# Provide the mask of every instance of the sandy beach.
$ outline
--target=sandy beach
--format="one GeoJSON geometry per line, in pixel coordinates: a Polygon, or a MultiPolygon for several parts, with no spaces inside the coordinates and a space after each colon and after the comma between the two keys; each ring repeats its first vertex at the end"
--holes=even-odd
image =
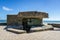
{"type": "MultiPolygon", "coordinates": [[[[60,29],[58,28],[56,28],[53,30],[42,31],[30,33],[26,33],[26,32],[19,34],[11,32],[5,30],[3,29],[7,26],[0,26],[0,40],[60,40],[60,29]]],[[[17,30],[20,32],[22,30],[17,30]]]]}

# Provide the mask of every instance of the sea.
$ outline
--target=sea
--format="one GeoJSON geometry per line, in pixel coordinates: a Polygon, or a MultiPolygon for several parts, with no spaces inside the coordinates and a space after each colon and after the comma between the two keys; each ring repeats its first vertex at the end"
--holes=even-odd
{"type": "MultiPolygon", "coordinates": [[[[43,21],[43,23],[52,24],[60,24],[60,21],[43,21]]],[[[0,23],[7,23],[7,20],[0,20],[0,23]]]]}
{"type": "Polygon", "coordinates": [[[43,23],[52,24],[60,24],[60,21],[43,21],[43,23]]]}
{"type": "Polygon", "coordinates": [[[7,20],[0,20],[0,23],[7,23],[7,20]]]}

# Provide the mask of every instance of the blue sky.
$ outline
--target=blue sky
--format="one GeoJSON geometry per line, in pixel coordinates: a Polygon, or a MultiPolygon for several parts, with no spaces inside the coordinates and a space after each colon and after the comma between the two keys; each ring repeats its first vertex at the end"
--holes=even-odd
{"type": "Polygon", "coordinates": [[[60,20],[60,0],[0,0],[0,20],[6,20],[7,19],[7,15],[10,14],[18,14],[18,12],[25,11],[34,11],[47,12],[49,14],[49,18],[43,20],[60,20]]]}

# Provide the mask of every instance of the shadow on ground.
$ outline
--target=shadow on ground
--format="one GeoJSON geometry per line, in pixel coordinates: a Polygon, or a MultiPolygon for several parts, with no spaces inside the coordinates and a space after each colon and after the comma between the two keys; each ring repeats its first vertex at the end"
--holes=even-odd
{"type": "Polygon", "coordinates": [[[18,26],[14,25],[15,26],[7,26],[3,29],[9,32],[11,32],[17,34],[22,34],[26,32],[21,32],[13,30],[9,30],[12,29],[10,28],[18,30],[22,30],[22,26],[18,26]]]}
{"type": "MultiPolygon", "coordinates": [[[[20,26],[8,26],[3,29],[9,32],[11,32],[17,34],[22,34],[26,33],[26,31],[22,29],[22,26],[18,27],[20,26]],[[15,29],[18,30],[23,30],[24,32],[17,31],[13,30],[9,30],[9,28],[15,29]]],[[[30,33],[42,31],[44,30],[30,30],[29,34],[30,33]]]]}
{"type": "MultiPolygon", "coordinates": [[[[27,32],[20,32],[11,30],[7,30],[5,31],[11,32],[17,34],[23,34],[27,32]]],[[[44,31],[42,30],[30,30],[30,32],[29,33],[40,32],[44,31]]],[[[46,31],[47,31],[47,30],[46,29],[46,31]]]]}
{"type": "MultiPolygon", "coordinates": [[[[27,32],[24,30],[23,29],[22,26],[8,26],[3,29],[9,32],[11,32],[17,34],[23,34],[27,32]],[[19,31],[11,30],[8,29],[10,28],[18,30],[22,30],[25,32],[20,31],[22,32],[19,31]]],[[[46,31],[48,30],[30,30],[29,34],[30,33],[37,32],[46,31]]],[[[60,30],[60,29],[59,28],[59,30],[60,30]]],[[[55,29],[55,31],[56,31],[56,30],[55,29]]],[[[58,31],[58,30],[57,29],[57,31],[58,31]]]]}

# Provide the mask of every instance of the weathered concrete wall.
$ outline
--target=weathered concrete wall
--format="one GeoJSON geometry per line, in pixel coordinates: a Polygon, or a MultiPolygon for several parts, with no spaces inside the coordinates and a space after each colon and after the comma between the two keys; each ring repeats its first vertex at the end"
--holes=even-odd
{"type": "Polygon", "coordinates": [[[19,25],[23,24],[22,23],[22,19],[24,18],[20,17],[17,19],[19,25]]]}
{"type": "Polygon", "coordinates": [[[17,15],[7,15],[7,25],[12,25],[18,22],[17,19],[17,15]]]}
{"type": "Polygon", "coordinates": [[[42,25],[42,19],[33,19],[31,23],[31,25],[42,25]]]}
{"type": "Polygon", "coordinates": [[[18,15],[7,15],[7,25],[16,25],[14,24],[18,25],[22,24],[22,19],[25,18],[36,18],[40,20],[39,23],[40,24],[42,24],[42,19],[44,18],[48,18],[48,14],[44,12],[37,12],[34,11],[30,12],[19,12],[18,15]]]}
{"type": "Polygon", "coordinates": [[[30,12],[20,12],[18,13],[18,17],[22,17],[29,18],[48,18],[48,13],[42,12],[37,12],[34,11],[30,12]]]}

